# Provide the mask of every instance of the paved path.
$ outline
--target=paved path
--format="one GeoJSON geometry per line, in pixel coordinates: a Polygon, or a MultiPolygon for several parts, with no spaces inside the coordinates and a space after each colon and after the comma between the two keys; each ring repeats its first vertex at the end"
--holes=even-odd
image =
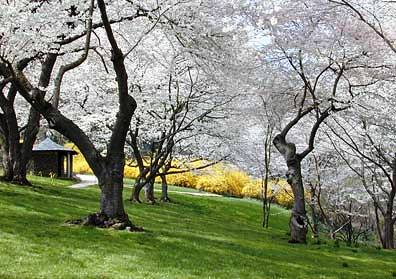
{"type": "Polygon", "coordinates": [[[70,186],[68,187],[71,188],[78,189],[85,188],[89,186],[96,185],[98,184],[98,181],[96,177],[92,175],[88,175],[78,174],[77,176],[80,180],[81,181],[77,183],[70,186]]]}
{"type": "MultiPolygon", "coordinates": [[[[97,178],[93,175],[88,175],[78,174],[77,176],[80,180],[81,181],[77,183],[70,186],[68,187],[71,188],[76,189],[80,189],[99,184],[97,178]]],[[[178,193],[195,196],[219,197],[223,197],[221,195],[205,192],[196,192],[178,191],[168,190],[168,193],[178,193]]],[[[156,189],[155,190],[156,192],[160,192],[162,190],[156,189]]],[[[124,186],[127,188],[133,188],[130,186],[124,186]]]]}

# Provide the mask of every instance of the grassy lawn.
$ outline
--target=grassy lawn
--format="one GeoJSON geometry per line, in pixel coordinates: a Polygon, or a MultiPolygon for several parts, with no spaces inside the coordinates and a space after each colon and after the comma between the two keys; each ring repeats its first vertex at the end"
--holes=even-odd
{"type": "MultiPolygon", "coordinates": [[[[396,252],[380,250],[372,247],[349,248],[343,247],[336,247],[331,243],[319,245],[312,244],[295,246],[287,243],[287,233],[288,212],[275,207],[270,230],[265,230],[260,227],[260,204],[254,201],[225,198],[191,196],[173,192],[169,194],[175,203],[150,206],[145,204],[126,204],[127,210],[134,223],[147,229],[145,233],[132,233],[109,230],[63,225],[64,220],[82,217],[98,209],[98,189],[94,187],[83,189],[69,189],[65,187],[71,182],[38,178],[32,178],[36,188],[27,188],[0,183],[0,278],[268,278],[396,278],[396,252]]],[[[125,197],[129,196],[131,189],[126,189],[125,197]]]]}

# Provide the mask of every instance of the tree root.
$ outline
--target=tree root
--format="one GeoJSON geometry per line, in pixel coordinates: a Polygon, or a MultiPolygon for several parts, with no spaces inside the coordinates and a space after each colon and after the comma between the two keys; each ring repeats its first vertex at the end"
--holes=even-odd
{"type": "Polygon", "coordinates": [[[31,182],[26,179],[16,180],[15,179],[10,182],[13,184],[14,184],[22,186],[32,186],[31,182]]]}
{"type": "Polygon", "coordinates": [[[131,199],[127,200],[133,203],[142,203],[142,201],[141,200],[134,197],[133,198],[129,198],[131,199]]]}
{"type": "Polygon", "coordinates": [[[145,201],[147,202],[146,203],[149,205],[156,205],[156,200],[154,199],[149,199],[145,201]]]}
{"type": "Polygon", "coordinates": [[[127,230],[131,232],[142,232],[145,230],[141,227],[138,227],[132,224],[127,215],[121,218],[110,218],[106,215],[102,213],[94,213],[87,216],[86,218],[82,219],[73,220],[69,220],[64,223],[72,225],[91,226],[101,228],[111,228],[117,230],[127,230]]]}
{"type": "Polygon", "coordinates": [[[171,203],[172,202],[170,198],[168,197],[161,197],[160,201],[162,202],[166,202],[171,203]]]}

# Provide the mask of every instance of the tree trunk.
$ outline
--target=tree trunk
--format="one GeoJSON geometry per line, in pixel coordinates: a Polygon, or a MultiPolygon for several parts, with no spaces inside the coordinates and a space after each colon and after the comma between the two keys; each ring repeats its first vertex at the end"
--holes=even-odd
{"type": "Polygon", "coordinates": [[[168,186],[167,182],[166,175],[162,175],[160,176],[161,180],[161,184],[162,188],[161,199],[159,199],[163,202],[171,202],[171,201],[168,195],[168,186]]]}
{"type": "Polygon", "coordinates": [[[148,181],[147,180],[144,188],[145,190],[145,198],[148,203],[153,204],[155,203],[154,188],[155,178],[153,178],[148,181]]]}
{"type": "Polygon", "coordinates": [[[140,193],[144,186],[145,186],[147,173],[148,173],[149,169],[144,167],[143,164],[139,167],[140,172],[138,177],[136,178],[132,193],[129,201],[141,203],[140,197],[140,193]]]}
{"type": "Polygon", "coordinates": [[[4,150],[5,152],[5,158],[8,162],[5,163],[7,171],[5,176],[5,180],[22,185],[30,185],[29,181],[26,179],[26,175],[21,177],[22,164],[21,160],[22,158],[20,138],[18,124],[15,111],[13,107],[13,101],[6,104],[2,104],[2,109],[3,109],[6,122],[7,129],[7,136],[6,140],[7,144],[5,145],[8,150],[4,150]]]}
{"type": "Polygon", "coordinates": [[[145,198],[148,202],[153,204],[155,203],[154,190],[154,183],[155,177],[150,173],[149,175],[149,168],[145,168],[139,175],[139,176],[136,180],[132,193],[130,200],[130,201],[135,202],[141,203],[140,196],[141,191],[144,187],[145,191],[145,198]]]}
{"type": "Polygon", "coordinates": [[[320,238],[319,237],[319,225],[320,213],[318,209],[316,204],[317,198],[317,193],[316,193],[318,185],[315,186],[311,184],[310,185],[310,200],[308,203],[309,206],[311,210],[312,225],[312,229],[313,237],[316,239],[320,238]]]}
{"type": "Polygon", "coordinates": [[[394,223],[392,220],[392,215],[388,213],[384,218],[384,225],[382,235],[382,245],[384,249],[393,249],[395,248],[394,243],[394,223]]]}
{"type": "Polygon", "coordinates": [[[268,200],[267,205],[267,209],[265,219],[266,224],[266,228],[268,228],[269,224],[269,221],[271,209],[271,204],[273,199],[272,198],[268,200]]]}
{"type": "Polygon", "coordinates": [[[9,157],[9,152],[8,143],[6,139],[5,142],[2,146],[2,156],[3,174],[3,179],[6,181],[11,181],[13,176],[13,170],[11,161],[9,157]]]}
{"type": "Polygon", "coordinates": [[[286,142],[285,138],[280,135],[278,135],[274,138],[273,142],[278,151],[282,154],[286,162],[288,169],[287,176],[287,180],[291,187],[293,192],[294,198],[294,203],[289,224],[291,237],[289,241],[291,243],[306,243],[306,238],[308,227],[307,217],[306,212],[305,205],[304,190],[301,171],[301,160],[296,153],[296,148],[294,144],[286,142]]]}
{"type": "Polygon", "coordinates": [[[110,228],[121,230],[128,229],[141,231],[142,229],[134,226],[130,220],[124,209],[123,200],[123,178],[121,174],[123,167],[117,166],[110,167],[108,166],[102,175],[99,176],[99,186],[101,190],[100,203],[100,212],[88,215],[89,216],[82,221],[82,225],[97,226],[95,227],[110,228]]]}
{"type": "Polygon", "coordinates": [[[112,175],[105,174],[99,178],[99,186],[101,190],[100,207],[100,213],[105,215],[110,218],[123,219],[127,216],[124,210],[122,192],[123,194],[123,181],[122,176],[112,174],[112,175]]]}
{"type": "Polygon", "coordinates": [[[20,181],[28,181],[26,177],[27,175],[27,168],[28,164],[31,159],[33,146],[37,138],[37,135],[39,131],[40,119],[40,115],[33,107],[30,110],[27,126],[24,132],[23,143],[22,142],[21,152],[20,167],[18,175],[20,181]]]}
{"type": "Polygon", "coordinates": [[[136,202],[141,203],[140,197],[140,193],[143,188],[145,184],[145,180],[139,177],[135,182],[134,186],[130,200],[133,202],[136,202]]]}
{"type": "MultiPolygon", "coordinates": [[[[268,196],[268,178],[267,173],[266,175],[263,182],[262,183],[262,202],[263,216],[263,220],[262,225],[264,228],[268,228],[269,224],[268,223],[269,220],[267,218],[269,215],[268,196]]],[[[263,178],[262,179],[263,181],[263,178]]]]}
{"type": "Polygon", "coordinates": [[[296,160],[293,162],[288,162],[288,182],[291,186],[293,192],[294,198],[294,203],[292,211],[292,215],[290,221],[291,243],[306,243],[307,227],[307,219],[305,206],[304,193],[304,189],[302,180],[300,160],[296,160]]]}

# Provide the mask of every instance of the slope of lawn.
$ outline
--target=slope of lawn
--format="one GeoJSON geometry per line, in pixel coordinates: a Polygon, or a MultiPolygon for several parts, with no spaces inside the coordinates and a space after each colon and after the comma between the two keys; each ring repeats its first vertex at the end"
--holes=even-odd
{"type": "MultiPolygon", "coordinates": [[[[254,201],[225,198],[192,196],[172,191],[171,196],[175,203],[150,206],[145,204],[126,204],[127,210],[134,223],[145,228],[147,232],[137,233],[64,225],[65,220],[78,218],[97,210],[99,193],[96,187],[84,189],[70,189],[66,187],[71,182],[38,178],[32,178],[35,187],[29,188],[0,183],[0,278],[268,278],[396,278],[396,252],[367,247],[353,248],[337,247],[332,243],[324,244],[292,245],[287,243],[287,228],[288,212],[279,208],[274,208],[270,229],[266,230],[260,227],[261,205],[254,201]]],[[[126,197],[131,189],[126,189],[126,197]]]]}

